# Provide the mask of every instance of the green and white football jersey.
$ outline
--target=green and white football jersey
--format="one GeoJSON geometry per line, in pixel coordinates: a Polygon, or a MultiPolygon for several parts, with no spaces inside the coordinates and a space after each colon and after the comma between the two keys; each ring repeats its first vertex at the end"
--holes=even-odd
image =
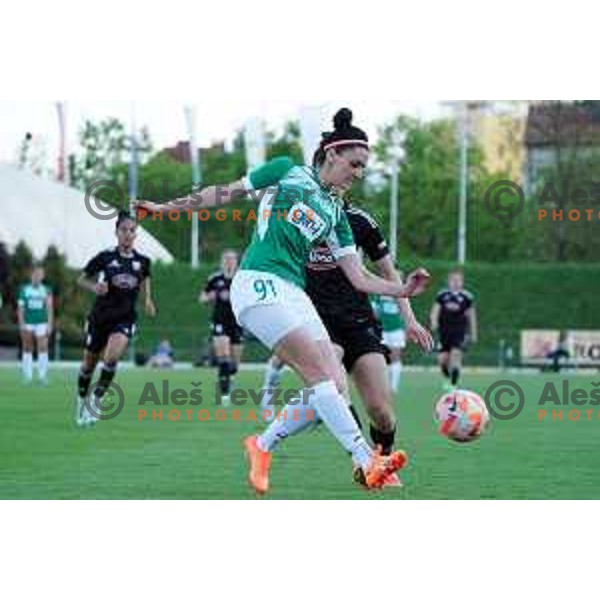
{"type": "Polygon", "coordinates": [[[241,269],[272,273],[303,288],[305,287],[305,266],[312,248],[324,243],[329,246],[335,258],[356,252],[352,232],[344,211],[342,200],[321,184],[316,170],[306,166],[295,166],[290,158],[277,158],[249,173],[245,180],[246,187],[257,199],[265,188],[269,188],[262,196],[257,211],[257,223],[252,240],[241,263],[241,269]]]}
{"type": "Polygon", "coordinates": [[[29,284],[25,284],[20,289],[18,297],[18,305],[24,309],[24,320],[26,324],[33,324],[48,323],[47,301],[52,292],[49,287],[43,284],[36,286],[29,284]]]}
{"type": "Polygon", "coordinates": [[[375,313],[380,321],[384,331],[395,331],[400,329],[404,329],[404,322],[397,304],[396,299],[386,296],[379,296],[375,295],[371,297],[371,302],[375,313]]]}

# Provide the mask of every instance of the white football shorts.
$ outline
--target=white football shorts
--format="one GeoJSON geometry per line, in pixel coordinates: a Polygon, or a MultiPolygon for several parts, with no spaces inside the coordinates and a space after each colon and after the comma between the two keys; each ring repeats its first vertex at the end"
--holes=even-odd
{"type": "Polygon", "coordinates": [[[400,329],[392,331],[383,331],[383,341],[385,345],[389,348],[405,348],[406,344],[406,338],[405,333],[403,329],[400,329]]]}
{"type": "Polygon", "coordinates": [[[48,335],[48,323],[40,323],[38,324],[25,324],[24,327],[25,331],[31,332],[35,337],[43,337],[48,335]]]}
{"type": "Polygon", "coordinates": [[[271,350],[290,332],[301,327],[306,328],[315,341],[330,339],[328,333],[310,299],[303,289],[271,273],[251,270],[239,270],[234,277],[230,291],[233,311],[239,324],[250,332],[271,350]]]}

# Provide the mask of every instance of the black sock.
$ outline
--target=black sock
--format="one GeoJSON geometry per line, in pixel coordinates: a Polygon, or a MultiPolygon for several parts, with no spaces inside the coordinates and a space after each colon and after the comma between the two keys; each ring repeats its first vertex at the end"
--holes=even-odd
{"type": "Polygon", "coordinates": [[[79,372],[78,381],[78,392],[80,397],[83,398],[87,396],[92,378],[93,374],[93,370],[88,371],[81,368],[79,372]]]}
{"type": "Polygon", "coordinates": [[[221,395],[227,395],[230,393],[231,379],[231,371],[232,371],[229,359],[225,358],[220,358],[218,364],[219,371],[218,376],[219,384],[221,395]]]}
{"type": "Polygon", "coordinates": [[[235,380],[235,376],[238,372],[238,367],[236,363],[233,359],[230,359],[229,362],[230,387],[230,390],[234,388],[235,386],[234,382],[235,380]]]}
{"type": "Polygon", "coordinates": [[[349,404],[349,409],[360,431],[364,430],[363,429],[362,423],[360,418],[356,410],[352,404],[349,404]]]}
{"type": "Polygon", "coordinates": [[[456,385],[459,379],[460,375],[460,369],[455,367],[451,371],[450,375],[451,377],[451,381],[452,385],[456,385]]]}
{"type": "MultiPolygon", "coordinates": [[[[363,426],[360,418],[355,408],[352,404],[349,404],[348,407],[360,431],[363,431],[363,426]]],[[[361,467],[357,467],[354,474],[355,480],[359,483],[364,484],[364,473],[361,467]]],[[[349,455],[352,456],[351,452],[349,455]]]]}
{"type": "Polygon", "coordinates": [[[391,432],[383,432],[374,427],[372,423],[370,426],[370,434],[372,442],[376,446],[381,446],[381,450],[383,455],[389,455],[393,450],[394,445],[395,441],[395,435],[396,431],[395,427],[391,432]]]}
{"type": "Polygon", "coordinates": [[[450,372],[447,365],[441,365],[441,370],[443,374],[446,378],[450,378],[450,372]]]}
{"type": "Polygon", "coordinates": [[[117,364],[115,363],[103,363],[101,368],[100,375],[98,382],[94,390],[94,395],[98,398],[102,398],[113,379],[116,372],[117,364]]]}

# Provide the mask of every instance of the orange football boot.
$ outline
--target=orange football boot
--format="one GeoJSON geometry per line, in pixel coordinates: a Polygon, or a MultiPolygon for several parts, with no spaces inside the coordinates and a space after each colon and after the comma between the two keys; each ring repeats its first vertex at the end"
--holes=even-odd
{"type": "Polygon", "coordinates": [[[258,436],[250,436],[245,438],[243,443],[249,467],[248,480],[250,484],[257,493],[262,494],[266,493],[269,488],[269,473],[272,456],[270,452],[262,451],[258,446],[258,436]]]}

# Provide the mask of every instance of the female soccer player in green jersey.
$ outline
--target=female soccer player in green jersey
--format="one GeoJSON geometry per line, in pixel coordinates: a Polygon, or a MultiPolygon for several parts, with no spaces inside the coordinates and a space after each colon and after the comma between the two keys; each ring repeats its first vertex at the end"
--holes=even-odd
{"type": "Polygon", "coordinates": [[[403,467],[408,459],[402,450],[385,457],[370,447],[361,433],[340,391],[344,388],[345,379],[327,332],[315,308],[305,292],[305,265],[313,247],[326,242],[350,282],[361,291],[398,297],[418,295],[427,285],[430,276],[422,268],[410,274],[405,284],[376,277],[364,269],[357,255],[351,230],[338,194],[348,189],[357,178],[361,178],[369,157],[368,137],[362,130],[352,125],[352,112],[342,108],[334,117],[334,130],[323,134],[319,150],[324,155],[319,168],[296,166],[287,158],[275,159],[232,184],[208,187],[199,194],[162,205],[142,202],[140,208],[152,211],[204,209],[247,195],[260,200],[257,226],[231,287],[231,301],[237,320],[299,374],[308,388],[303,403],[296,406],[285,433],[271,424],[262,435],[250,437],[243,441],[250,464],[249,481],[257,493],[268,491],[271,451],[280,439],[303,431],[318,418],[350,454],[364,474],[364,486],[379,489],[390,474],[403,467]]]}
{"type": "Polygon", "coordinates": [[[44,277],[44,269],[40,266],[34,266],[31,272],[30,283],[22,286],[19,291],[18,302],[18,319],[22,343],[22,370],[24,382],[29,384],[32,380],[33,364],[33,351],[37,343],[37,363],[38,376],[41,383],[47,383],[48,359],[48,340],[53,328],[54,315],[53,306],[53,298],[51,289],[43,283],[44,277]]]}

